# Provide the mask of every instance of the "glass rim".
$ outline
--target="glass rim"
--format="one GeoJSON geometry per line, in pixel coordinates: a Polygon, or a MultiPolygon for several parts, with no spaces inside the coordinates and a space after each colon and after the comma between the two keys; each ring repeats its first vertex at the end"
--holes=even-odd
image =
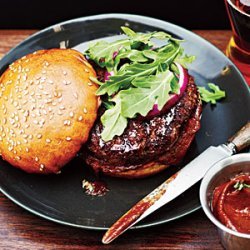
{"type": "Polygon", "coordinates": [[[237,11],[246,16],[250,18],[250,14],[248,14],[238,8],[232,1],[233,0],[226,0],[226,2],[227,2],[237,11]]]}

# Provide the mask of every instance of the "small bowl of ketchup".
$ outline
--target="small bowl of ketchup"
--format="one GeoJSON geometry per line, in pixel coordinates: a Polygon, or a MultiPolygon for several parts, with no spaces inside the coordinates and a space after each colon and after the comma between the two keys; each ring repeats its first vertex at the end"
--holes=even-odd
{"type": "Polygon", "coordinates": [[[222,245],[227,249],[239,250],[250,249],[250,153],[243,153],[228,157],[218,162],[213,166],[209,170],[203,178],[200,188],[200,199],[203,210],[207,216],[217,227],[219,235],[220,236],[222,245]]]}

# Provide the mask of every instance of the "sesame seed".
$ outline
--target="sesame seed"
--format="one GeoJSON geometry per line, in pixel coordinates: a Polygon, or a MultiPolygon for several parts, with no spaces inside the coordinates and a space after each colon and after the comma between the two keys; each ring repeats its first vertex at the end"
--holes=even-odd
{"type": "Polygon", "coordinates": [[[45,166],[44,164],[40,164],[40,166],[39,170],[42,171],[44,170],[45,166]]]}
{"type": "Polygon", "coordinates": [[[29,148],[26,147],[25,150],[27,152],[29,152],[29,148]]]}
{"type": "Polygon", "coordinates": [[[11,125],[15,124],[15,120],[14,119],[10,119],[10,123],[11,125]]]}
{"type": "Polygon", "coordinates": [[[23,127],[27,128],[31,126],[29,124],[24,124],[26,125],[23,127]]]}
{"type": "Polygon", "coordinates": [[[46,141],[48,143],[52,142],[51,141],[51,140],[47,138],[46,141]]]}
{"type": "Polygon", "coordinates": [[[62,115],[63,114],[61,110],[58,110],[57,114],[60,115],[62,115]]]}
{"type": "Polygon", "coordinates": [[[83,117],[81,116],[79,116],[78,121],[82,121],[83,119],[83,117]]]}
{"type": "Polygon", "coordinates": [[[63,80],[63,84],[67,85],[67,81],[65,80],[63,80]]]}
{"type": "Polygon", "coordinates": [[[40,121],[39,120],[39,125],[42,127],[44,125],[45,121],[44,119],[40,121]]]}
{"type": "Polygon", "coordinates": [[[24,139],[28,138],[28,135],[27,134],[23,134],[23,138],[26,138],[24,139]]]}
{"type": "MultiPolygon", "coordinates": [[[[33,112],[31,115],[34,119],[36,116],[33,112]]],[[[36,124],[35,121],[34,123],[36,124]]]]}
{"type": "Polygon", "coordinates": [[[20,156],[16,156],[17,161],[18,160],[21,160],[21,157],[20,156]]]}
{"type": "Polygon", "coordinates": [[[39,158],[37,157],[35,157],[35,161],[38,162],[39,160],[39,158]]]}
{"type": "Polygon", "coordinates": [[[87,109],[85,107],[84,110],[83,110],[85,114],[87,113],[87,109]]]}
{"type": "Polygon", "coordinates": [[[42,113],[46,115],[47,113],[47,111],[45,109],[41,112],[44,112],[42,113]]]}
{"type": "Polygon", "coordinates": [[[55,92],[53,93],[56,98],[58,96],[58,92],[57,91],[53,91],[55,92]]]}
{"type": "Polygon", "coordinates": [[[46,61],[44,62],[45,66],[49,66],[49,63],[46,61]]]}
{"type": "Polygon", "coordinates": [[[88,83],[87,82],[88,86],[92,86],[93,84],[89,82],[88,83]]]}
{"type": "Polygon", "coordinates": [[[62,95],[62,93],[60,92],[58,92],[58,97],[61,97],[62,95]]]}
{"type": "Polygon", "coordinates": [[[26,110],[24,113],[24,117],[28,117],[29,115],[29,110],[26,110]]]}
{"type": "Polygon", "coordinates": [[[26,139],[24,139],[24,143],[28,143],[28,140],[26,139]]]}
{"type": "Polygon", "coordinates": [[[52,103],[52,99],[46,99],[43,101],[47,104],[52,103]]]}
{"type": "Polygon", "coordinates": [[[66,85],[70,85],[71,83],[71,81],[67,81],[66,84],[66,85]]]}
{"type": "Polygon", "coordinates": [[[75,93],[73,94],[76,99],[78,99],[78,95],[79,94],[75,93]]]}
{"type": "Polygon", "coordinates": [[[53,84],[53,81],[51,80],[47,81],[51,84],[53,84]]]}
{"type": "Polygon", "coordinates": [[[46,74],[47,71],[46,70],[42,70],[42,73],[45,74],[46,74]]]}
{"type": "Polygon", "coordinates": [[[66,120],[64,121],[64,125],[70,126],[69,125],[71,124],[70,120],[66,120]]]}
{"type": "Polygon", "coordinates": [[[4,140],[3,139],[1,135],[0,137],[0,141],[4,140]]]}
{"type": "Polygon", "coordinates": [[[71,111],[69,114],[69,115],[72,119],[74,117],[74,113],[71,111]]]}
{"type": "Polygon", "coordinates": [[[33,120],[34,125],[35,124],[38,124],[38,121],[37,120],[33,120]]]}
{"type": "Polygon", "coordinates": [[[43,90],[43,86],[41,85],[40,85],[37,87],[41,90],[43,90]]]}
{"type": "Polygon", "coordinates": [[[67,75],[67,72],[65,71],[62,72],[64,73],[62,74],[67,75]]]}
{"type": "Polygon", "coordinates": [[[63,105],[58,108],[61,110],[65,110],[65,107],[63,105]]]}
{"type": "Polygon", "coordinates": [[[10,151],[12,151],[14,149],[13,146],[9,146],[8,149],[10,151]]]}
{"type": "Polygon", "coordinates": [[[6,118],[3,118],[3,124],[6,124],[7,120],[6,118]]]}
{"type": "Polygon", "coordinates": [[[89,73],[89,70],[85,68],[85,72],[89,73]]]}
{"type": "Polygon", "coordinates": [[[66,141],[71,141],[73,139],[70,137],[66,137],[66,141]]]}
{"type": "Polygon", "coordinates": [[[32,139],[33,137],[33,135],[31,133],[29,136],[29,139],[32,139]]]}
{"type": "Polygon", "coordinates": [[[38,134],[36,137],[39,139],[43,138],[42,137],[42,134],[38,134]]]}

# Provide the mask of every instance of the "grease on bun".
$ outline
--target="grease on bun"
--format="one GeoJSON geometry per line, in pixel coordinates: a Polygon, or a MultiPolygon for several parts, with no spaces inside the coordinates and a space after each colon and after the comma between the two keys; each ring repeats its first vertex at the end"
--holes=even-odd
{"type": "Polygon", "coordinates": [[[0,78],[0,152],[3,158],[14,166],[31,173],[58,173],[62,167],[74,157],[82,146],[87,140],[91,129],[96,119],[98,106],[98,99],[95,94],[97,87],[94,83],[90,81],[89,77],[95,77],[96,75],[94,70],[81,53],[71,49],[52,49],[48,50],[41,50],[23,57],[10,65],[0,78]]]}

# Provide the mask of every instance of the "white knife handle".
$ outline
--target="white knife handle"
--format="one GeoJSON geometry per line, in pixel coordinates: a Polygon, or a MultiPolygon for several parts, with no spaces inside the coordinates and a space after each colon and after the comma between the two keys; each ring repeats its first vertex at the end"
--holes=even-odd
{"type": "Polygon", "coordinates": [[[250,122],[249,122],[244,126],[234,135],[229,139],[229,142],[233,143],[235,145],[237,152],[238,152],[249,146],[250,146],[250,122]]]}

